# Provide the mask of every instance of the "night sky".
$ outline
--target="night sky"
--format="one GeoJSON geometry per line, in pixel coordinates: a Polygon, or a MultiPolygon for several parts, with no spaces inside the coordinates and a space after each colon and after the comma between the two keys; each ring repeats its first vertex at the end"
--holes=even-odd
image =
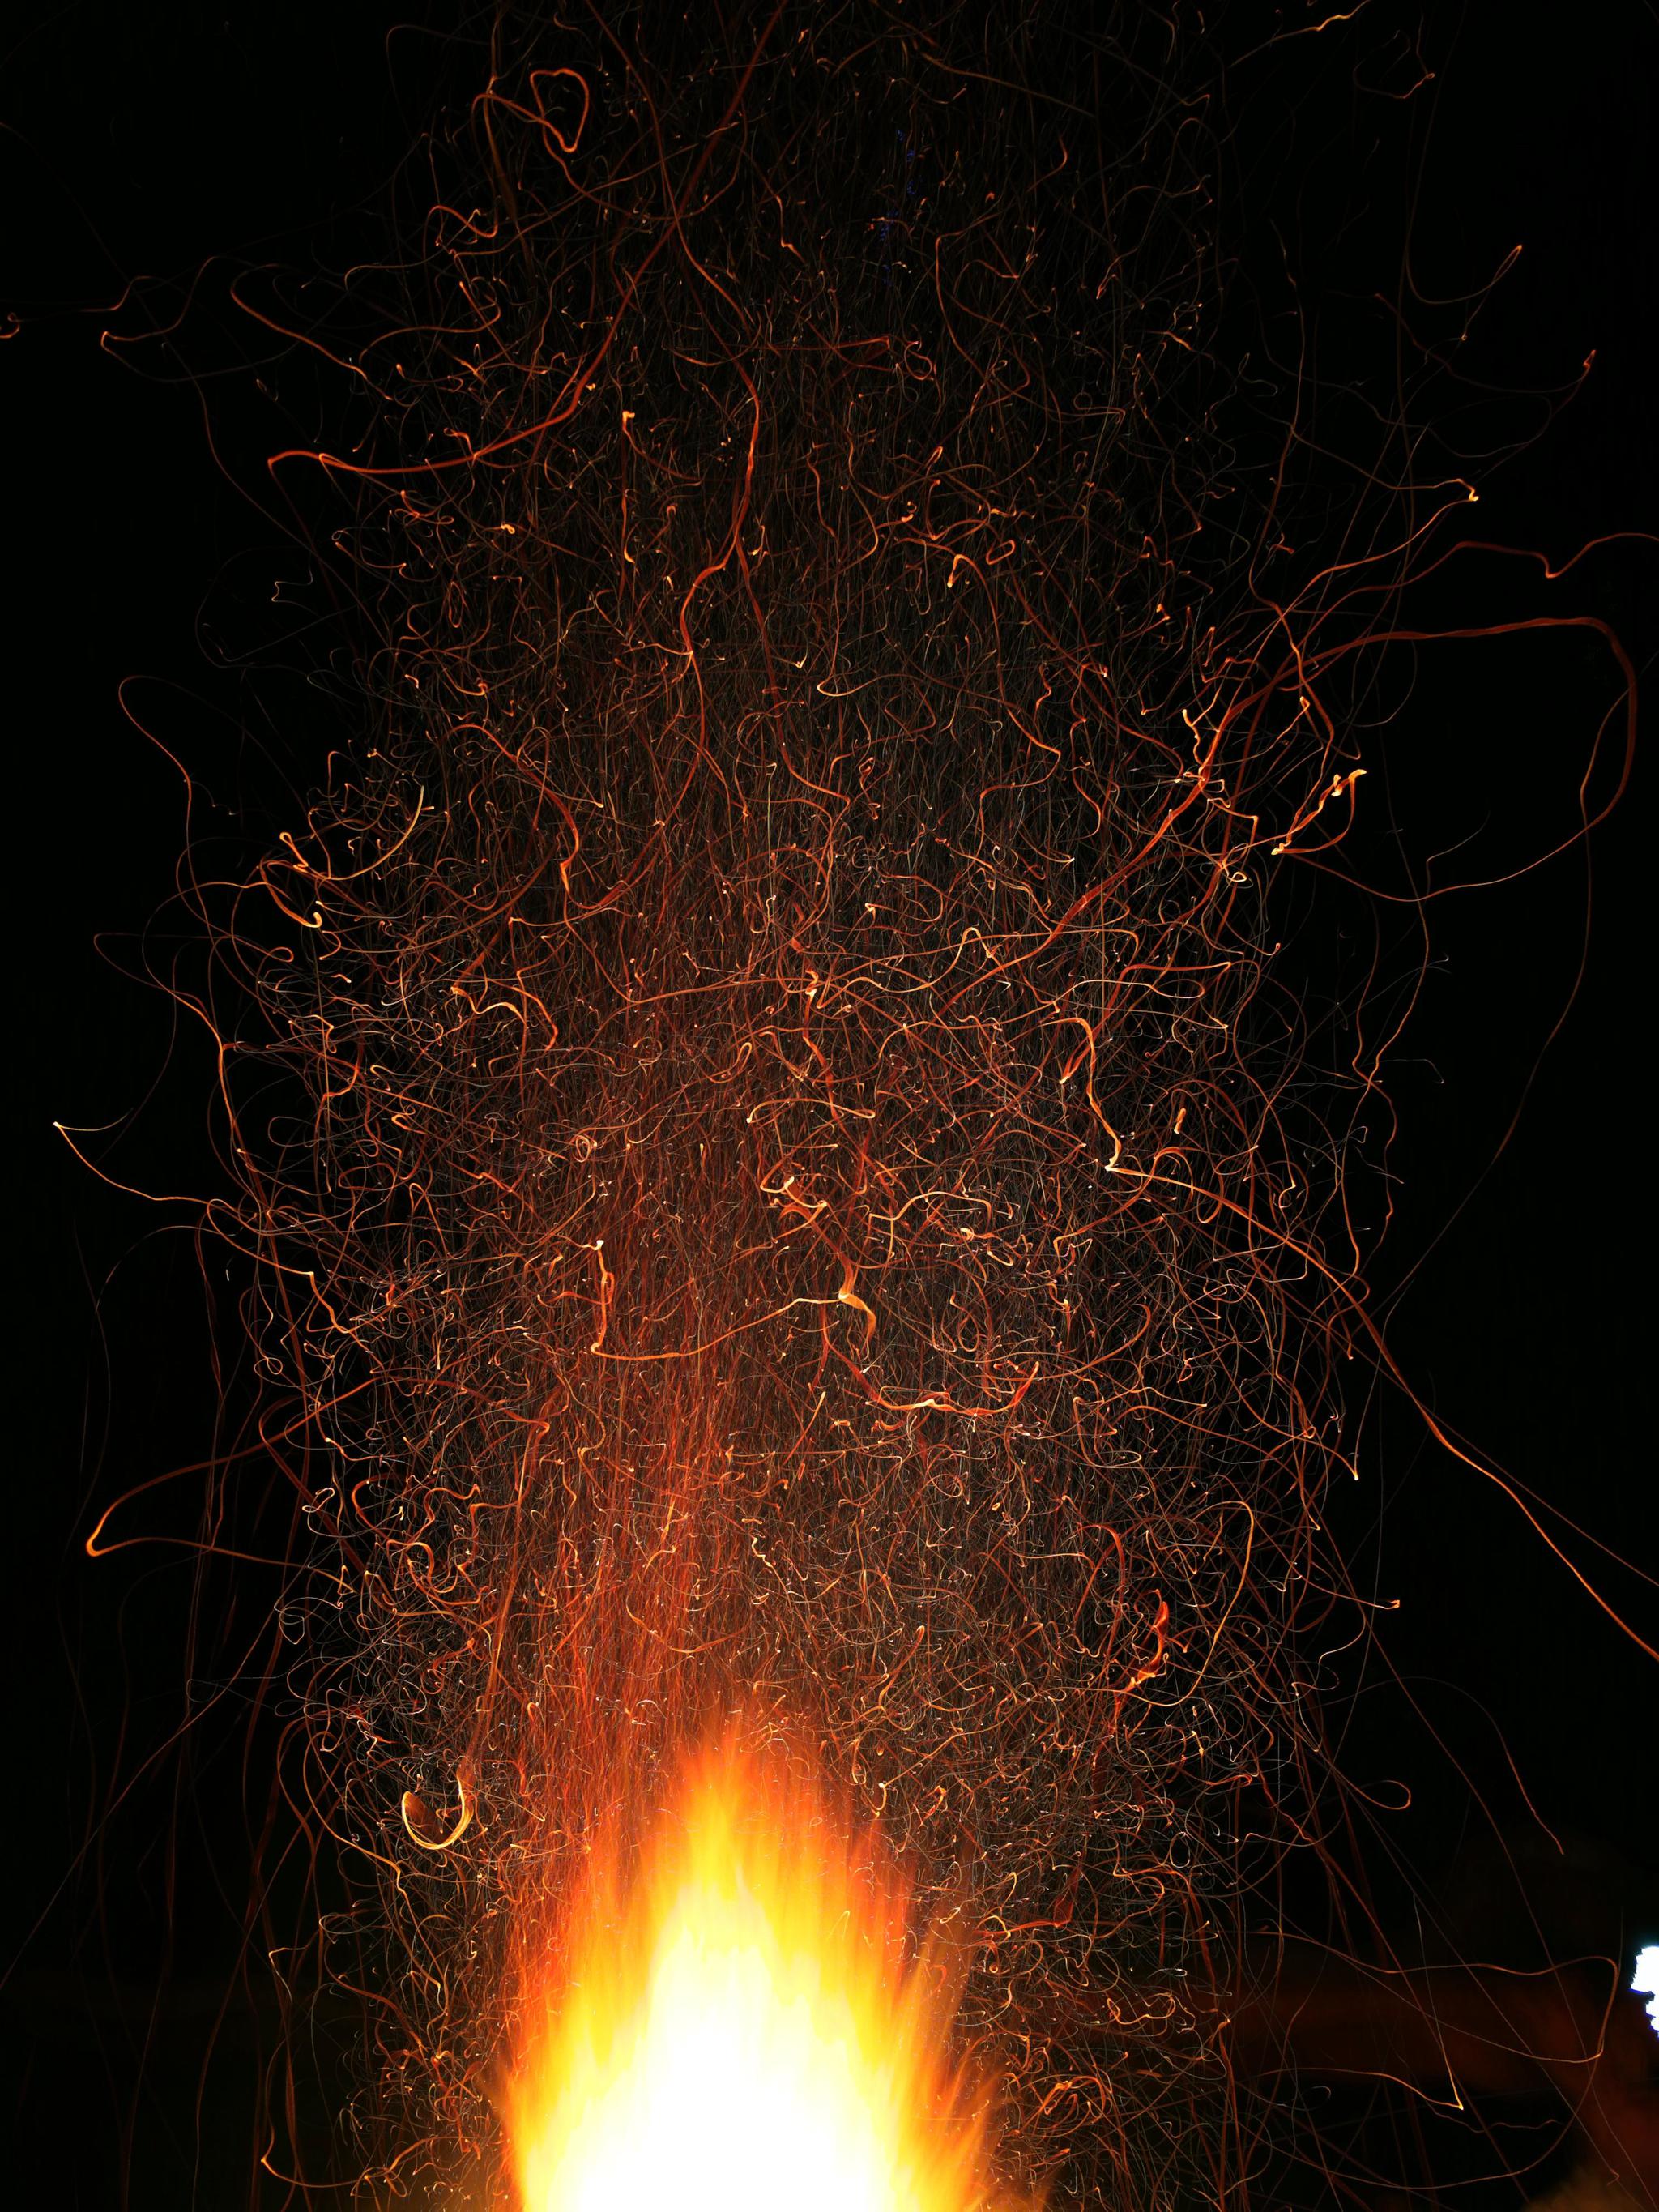
{"type": "MultiPolygon", "coordinates": [[[[127,976],[184,845],[180,780],[140,725],[190,765],[204,848],[243,862],[285,823],[349,719],[306,674],[328,641],[284,631],[281,590],[304,556],[242,493],[271,446],[319,434],[300,372],[284,370],[282,414],[255,389],[224,286],[236,264],[340,264],[384,235],[370,203],[441,99],[482,73],[456,9],[349,6],[27,3],[0,32],[5,434],[13,1049],[8,1097],[14,1223],[8,1542],[10,1879],[0,2027],[22,2118],[3,2167],[69,2208],[114,2205],[125,2156],[135,2207],[244,2203],[256,2036],[234,2008],[211,2033],[235,1954],[274,1725],[226,1675],[238,1623],[191,1681],[189,1552],[156,1547],[88,1565],[81,1548],[94,1514],[121,1490],[208,1453],[218,1399],[189,1210],[120,1196],[76,1164],[51,1124],[76,1124],[113,1178],[161,1192],[214,1189],[205,1046],[127,976]],[[147,277],[158,315],[202,269],[196,325],[222,338],[198,385],[137,373],[98,347],[124,284],[147,277]],[[148,2002],[166,1990],[136,2134],[124,2137],[148,2002]],[[182,1753],[167,1740],[213,1684],[222,1691],[182,1753]],[[131,1786],[100,1824],[93,1814],[117,1764],[131,1786]]],[[[1296,273],[1334,438],[1389,377],[1403,254],[1424,297],[1474,295],[1518,241],[1525,253],[1476,319],[1459,365],[1476,386],[1564,394],[1593,348],[1596,367],[1573,402],[1475,399],[1441,434],[1467,453],[1536,428],[1538,442],[1480,482],[1479,535],[1563,558],[1592,538],[1654,526],[1651,140],[1659,33],[1639,0],[1577,8],[1535,38],[1521,10],[1486,0],[1468,8],[1380,8],[1346,40],[1304,38],[1231,70],[1222,222],[1243,270],[1224,328],[1285,335],[1282,267],[1296,273]]],[[[1641,1078],[1654,871],[1641,773],[1590,844],[1514,881],[1436,902],[1419,1006],[1389,1066],[1394,1221],[1371,1273],[1395,1358],[1440,1418],[1588,1533],[1557,1528],[1571,1555],[1651,1642],[1659,1606],[1618,1559],[1659,1564],[1650,1437],[1650,1081],[1641,1078]]],[[[1407,1812],[1379,1822],[1365,1849],[1381,1911],[1399,1926],[1418,1895],[1445,1905],[1473,1945],[1513,1917],[1479,1802],[1528,1863],[1561,1940],[1607,1948],[1659,1937],[1657,1678],[1496,1490],[1437,1449],[1399,1392],[1371,1389],[1353,1365],[1361,1483],[1333,1503],[1333,1522],[1362,1589],[1399,1604],[1369,1658],[1328,1662],[1345,1772],[1407,1812]],[[1540,1818],[1569,1844],[1565,1884],[1528,1817],[1516,1772],[1540,1818]]],[[[1500,876],[1571,833],[1577,780],[1616,691],[1605,649],[1571,632],[1503,646],[1427,648],[1373,736],[1355,860],[1397,888],[1401,854],[1450,853],[1438,879],[1500,876]]],[[[1626,540],[1547,589],[1526,564],[1451,570],[1409,604],[1423,625],[1585,612],[1611,623],[1652,687],[1659,551],[1626,540]]],[[[1322,1036],[1376,946],[1384,995],[1413,971],[1412,917],[1310,878],[1286,906],[1287,959],[1322,1036]]],[[[1223,50],[1246,56],[1267,9],[1220,13],[1223,50]]],[[[248,1639],[275,1583],[253,1566],[240,1585],[248,1639]]],[[[155,1524],[189,1533],[189,1507],[161,1503],[155,1524]]]]}

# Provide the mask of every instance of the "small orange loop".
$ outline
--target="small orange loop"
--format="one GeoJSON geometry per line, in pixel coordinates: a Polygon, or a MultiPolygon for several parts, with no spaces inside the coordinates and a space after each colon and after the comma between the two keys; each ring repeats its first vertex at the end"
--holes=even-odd
{"type": "Polygon", "coordinates": [[[430,1820],[430,1810],[422,1797],[414,1790],[404,1790],[400,1802],[400,1814],[407,1834],[420,1849],[433,1852],[444,1852],[458,1842],[471,1823],[475,1804],[465,1769],[457,1773],[457,1787],[460,1808],[458,1818],[448,1833],[437,1839],[422,1832],[422,1826],[430,1820]]]}

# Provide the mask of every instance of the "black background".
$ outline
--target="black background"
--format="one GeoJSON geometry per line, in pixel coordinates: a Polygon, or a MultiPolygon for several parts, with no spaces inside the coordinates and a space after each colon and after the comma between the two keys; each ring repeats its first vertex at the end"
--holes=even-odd
{"type": "MultiPolygon", "coordinates": [[[[295,645],[287,679],[240,665],[296,548],[233,486],[291,433],[237,375],[204,384],[139,374],[98,345],[125,284],[144,276],[172,300],[212,258],[337,265],[376,233],[356,211],[386,186],[447,83],[471,86],[481,52],[454,9],[82,3],[13,15],[1,39],[5,298],[18,317],[0,356],[4,455],[12,1361],[5,1521],[8,1753],[5,2066],[22,2118],[3,2170],[63,2208],[114,2204],[229,2206],[245,2202],[257,2047],[252,2025],[214,2010],[237,1960],[270,1741],[235,1674],[276,1587],[248,1571],[238,1621],[199,1662],[185,1649],[193,1556],[162,1547],[85,1561],[91,1517],[119,1491],[208,1450],[217,1400],[189,1212],[119,1195],[76,1165],[50,1125],[72,1123],[116,1179],[164,1192],[211,1188],[206,1047],[119,972],[167,893],[185,832],[180,777],[138,725],[185,759],[197,785],[196,831],[230,856],[270,836],[341,729],[295,645]],[[165,1748],[190,1702],[210,1707],[184,1753],[165,1748]],[[96,1820],[114,1773],[127,1794],[96,1820]]],[[[1653,525],[1652,182],[1645,168],[1659,34],[1638,0],[1560,12],[1548,28],[1484,0],[1368,19],[1234,66],[1224,216],[1266,296],[1281,246],[1322,337],[1326,385],[1379,374],[1407,238],[1421,295],[1474,295],[1518,242],[1524,256],[1480,313],[1463,358],[1477,379],[1559,392],[1595,349],[1591,378],[1537,445],[1481,482],[1480,533],[1562,558],[1594,537],[1653,525]]],[[[1652,1113],[1644,1062],[1653,875],[1641,777],[1594,841],[1591,928],[1583,848],[1507,885],[1437,902],[1427,983],[1391,1071],[1395,1218],[1374,1273],[1399,1362],[1442,1417],[1625,1559],[1656,1565],[1647,1290],[1652,1113]]],[[[1385,1912],[1407,1913],[1396,1856],[1427,1900],[1505,1899],[1480,1802],[1550,1887],[1552,1863],[1577,1869],[1578,1920],[1604,1946],[1659,1936],[1650,1883],[1659,1730],[1654,1673],[1491,1486],[1445,1456],[1396,1394],[1370,1401],[1357,1486],[1334,1516],[1363,1587],[1399,1604],[1366,1667],[1336,1662],[1346,1771],[1387,1800],[1413,1797],[1366,1845],[1385,1912]],[[1540,1818],[1569,1847],[1558,1861],[1529,1820],[1510,1757],[1540,1818]]],[[[1615,694],[1606,652],[1571,633],[1509,647],[1429,649],[1391,726],[1371,740],[1363,854],[1388,878],[1393,830],[1418,856],[1460,846],[1463,874],[1498,874],[1567,835],[1591,734],[1615,694]]],[[[1527,568],[1449,575],[1411,609],[1431,623],[1573,611],[1599,614],[1652,666],[1654,549],[1625,541],[1547,590],[1527,568]]],[[[1335,891],[1310,886],[1290,960],[1316,1008],[1350,981],[1375,921],[1335,891]]],[[[1559,1530],[1591,1579],[1654,1640],[1652,1593],[1615,1560],[1559,1530]]],[[[1407,972],[1410,933],[1384,916],[1384,971],[1407,972]]],[[[1223,15],[1223,45],[1248,55],[1250,19],[1223,15]]]]}

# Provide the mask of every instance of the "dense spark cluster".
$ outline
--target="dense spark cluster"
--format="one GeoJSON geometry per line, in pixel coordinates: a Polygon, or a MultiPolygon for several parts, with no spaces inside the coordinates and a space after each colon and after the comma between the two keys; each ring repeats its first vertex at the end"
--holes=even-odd
{"type": "Polygon", "coordinates": [[[1165,22],[1121,10],[1113,35],[858,1],[676,23],[578,18],[502,44],[410,267],[355,272],[344,295],[364,434],[349,455],[316,456],[354,503],[348,550],[376,645],[362,666],[368,738],[263,871],[220,948],[269,1018],[264,1042],[229,1060],[246,1198],[234,1237],[260,1253],[271,1434],[301,1437],[310,1600],[289,1610],[304,1704],[304,1804],[364,1876],[359,1913],[325,1929],[323,1973],[363,1992],[374,2066],[361,2102],[368,2188],[481,2191],[498,2158],[495,2098],[527,1957],[544,1952],[592,1839],[645,1819],[687,1750],[726,1729],[819,1767],[902,1857],[918,1910],[964,1952],[963,2038],[1005,2083],[1012,2182],[1152,2210],[1239,2166],[1211,1992],[1231,1939],[1241,1802],[1268,1837],[1300,1820],[1318,1747],[1287,1637],[1319,1549],[1319,1494],[1339,1449],[1328,1370],[1351,1255],[1321,1257],[1341,1149],[1310,1147],[1289,1025],[1264,1013],[1274,868],[1340,834],[1355,768],[1320,699],[1319,601],[1293,617],[1258,594],[1252,558],[1274,525],[1242,491],[1218,422],[1206,137],[1165,22]]]}

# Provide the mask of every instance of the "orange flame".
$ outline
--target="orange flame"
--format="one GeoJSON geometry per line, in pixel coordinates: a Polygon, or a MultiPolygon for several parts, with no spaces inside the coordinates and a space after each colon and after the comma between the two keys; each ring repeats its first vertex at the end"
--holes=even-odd
{"type": "Polygon", "coordinates": [[[798,1784],[767,1784],[755,1765],[726,1751],[692,1769],[672,1813],[656,1828],[626,1895],[611,1852],[577,1908],[560,1986],[532,2003],[530,2033],[505,2095],[511,2161],[523,2212],[987,2212],[993,2203],[984,2110],[948,2057],[955,1994],[937,1944],[908,1959],[905,1899],[874,1845],[856,1855],[826,1817],[817,1793],[798,1784]]]}

